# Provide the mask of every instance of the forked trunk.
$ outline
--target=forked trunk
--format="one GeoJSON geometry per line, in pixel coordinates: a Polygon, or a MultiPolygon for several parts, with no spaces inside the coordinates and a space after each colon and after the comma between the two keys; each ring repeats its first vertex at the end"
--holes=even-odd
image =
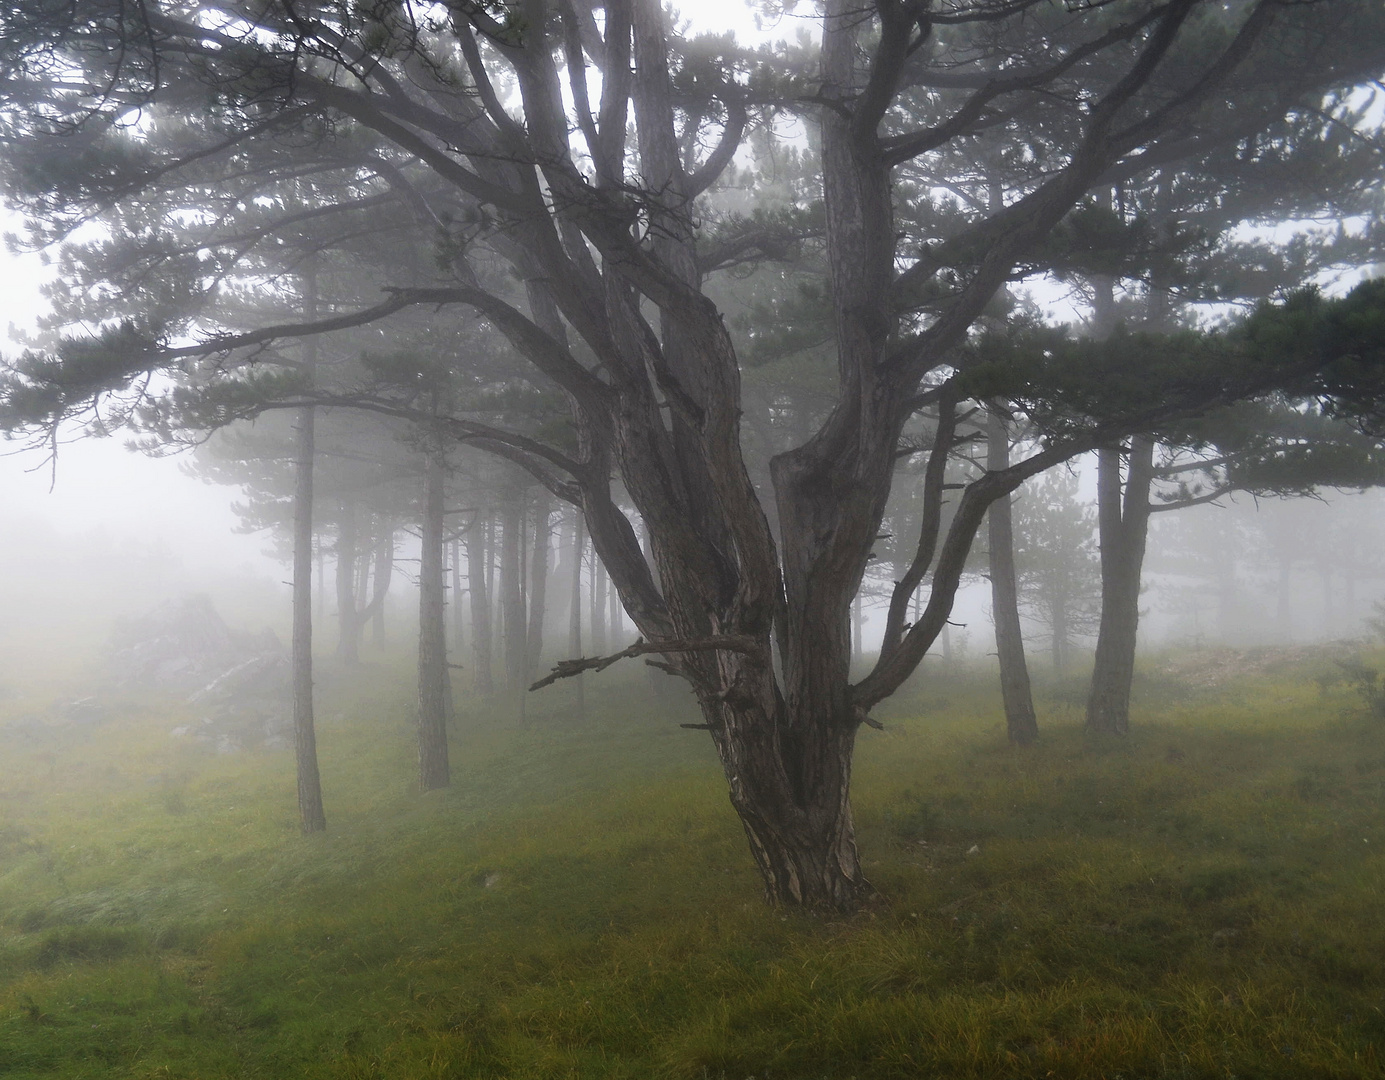
{"type": "Polygon", "coordinates": [[[747,692],[730,694],[721,701],[699,696],[728,781],[731,802],[741,821],[770,903],[835,912],[850,912],[875,892],[862,870],[856,844],[849,792],[856,724],[842,716],[836,724],[789,716],[768,672],[738,658],[728,664],[739,668],[728,681],[747,692]]]}
{"type": "Polygon", "coordinates": [[[1102,576],[1102,608],[1094,666],[1086,713],[1086,726],[1089,731],[1121,735],[1128,733],[1130,701],[1137,643],[1140,587],[1149,521],[1149,502],[1154,443],[1143,437],[1131,441],[1129,471],[1122,495],[1119,450],[1109,449],[1098,452],[1098,515],[1102,576]]]}

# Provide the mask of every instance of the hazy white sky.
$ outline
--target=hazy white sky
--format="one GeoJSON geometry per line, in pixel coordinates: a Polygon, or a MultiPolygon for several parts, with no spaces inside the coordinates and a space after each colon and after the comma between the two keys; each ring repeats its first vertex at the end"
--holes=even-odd
{"type": "MultiPolygon", "coordinates": [[[[117,538],[160,540],[192,571],[235,571],[245,565],[264,575],[278,570],[261,556],[265,539],[233,532],[237,520],[229,507],[239,491],[212,486],[184,474],[182,457],[158,460],[127,450],[120,436],[75,441],[61,447],[55,472],[44,464],[44,453],[24,450],[22,443],[0,443],[0,512],[7,523],[41,520],[65,535],[87,534],[100,526],[117,538]]],[[[47,308],[38,287],[49,275],[36,256],[18,256],[0,252],[0,325],[8,329],[0,350],[6,357],[20,351],[9,331],[34,329],[36,317],[47,308]]],[[[6,219],[6,231],[14,229],[13,219],[6,219]]]]}

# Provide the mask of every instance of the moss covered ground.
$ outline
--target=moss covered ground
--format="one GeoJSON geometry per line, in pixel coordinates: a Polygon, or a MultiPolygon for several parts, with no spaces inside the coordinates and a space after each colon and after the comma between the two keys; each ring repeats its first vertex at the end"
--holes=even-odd
{"type": "Polygon", "coordinates": [[[1302,665],[1196,693],[1153,678],[1142,680],[1130,739],[1093,742],[1080,732],[1079,679],[1040,689],[1042,745],[1022,752],[1005,746],[997,697],[984,671],[929,675],[880,714],[888,730],[862,732],[855,783],[861,849],[881,900],[851,919],[820,919],[766,908],[705,733],[679,729],[687,704],[651,696],[637,670],[588,678],[589,719],[577,723],[563,685],[531,699],[523,728],[503,705],[464,701],[452,739],[453,787],[421,796],[414,790],[408,662],[403,657],[322,681],[319,741],[330,831],[305,839],[296,828],[289,754],[213,754],[168,732],[196,717],[173,700],[113,695],[105,724],[60,727],[19,723],[35,702],[21,693],[0,703],[0,1077],[580,1078],[778,1080],[897,1078],[1377,1077],[1385,1073],[1385,729],[1345,687],[1302,665]]]}

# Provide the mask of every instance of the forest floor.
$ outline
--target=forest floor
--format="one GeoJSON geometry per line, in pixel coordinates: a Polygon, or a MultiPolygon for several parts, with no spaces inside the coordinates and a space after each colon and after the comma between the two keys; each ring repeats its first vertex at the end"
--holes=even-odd
{"type": "Polygon", "coordinates": [[[1210,686],[1192,687],[1150,663],[1126,741],[1083,737],[1078,677],[1039,687],[1042,744],[1024,752],[1006,746],[993,680],[982,671],[927,675],[880,714],[886,731],[862,731],[854,786],[860,849],[881,899],[852,919],[820,919],[767,909],[706,735],[677,727],[691,718],[684,695],[656,699],[636,669],[587,678],[588,720],[574,718],[570,685],[532,695],[523,728],[503,706],[466,703],[452,737],[453,786],[421,796],[414,788],[409,664],[403,657],[320,679],[319,739],[329,832],[298,835],[290,754],[217,754],[168,733],[197,716],[172,699],[106,697],[104,723],[24,723],[38,690],[0,700],[0,1076],[21,1078],[605,1078],[701,1080],[894,1078],[1381,1077],[1385,1072],[1385,727],[1318,654],[1210,686]]]}

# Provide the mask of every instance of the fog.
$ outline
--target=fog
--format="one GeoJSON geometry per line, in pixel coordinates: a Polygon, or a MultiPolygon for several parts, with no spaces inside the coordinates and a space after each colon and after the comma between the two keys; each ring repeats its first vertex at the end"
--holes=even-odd
{"type": "Polygon", "coordinates": [[[73,0],[0,6],[0,722],[0,1077],[666,1080],[1377,1077],[1384,1046],[1385,751],[1385,7],[1377,0],[946,0],[703,2],[678,13],[655,1],[73,0]]]}

